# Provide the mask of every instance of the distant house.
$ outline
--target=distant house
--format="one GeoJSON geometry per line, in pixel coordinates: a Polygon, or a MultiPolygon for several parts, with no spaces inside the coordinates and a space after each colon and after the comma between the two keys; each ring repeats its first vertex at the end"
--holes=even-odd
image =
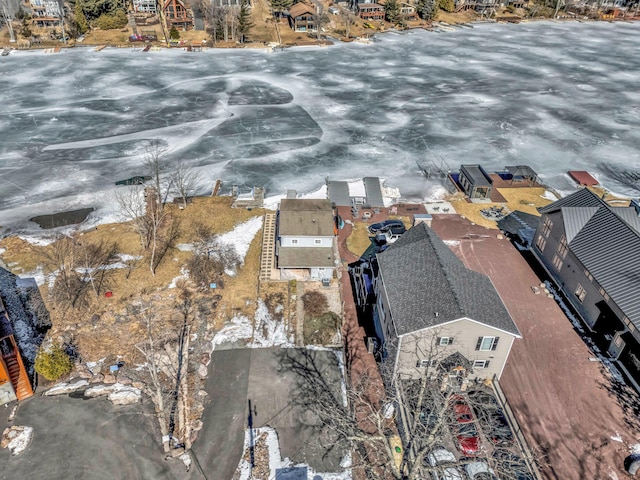
{"type": "Polygon", "coordinates": [[[190,5],[182,0],[166,0],[162,8],[162,11],[165,19],[166,25],[169,30],[173,27],[179,30],[186,31],[194,28],[194,17],[190,5]]]}
{"type": "Polygon", "coordinates": [[[61,21],[61,14],[60,3],[56,0],[31,0],[30,4],[32,19],[33,23],[38,27],[52,27],[59,26],[61,21]]]}
{"type": "Polygon", "coordinates": [[[134,12],[139,13],[144,13],[157,14],[157,0],[134,0],[132,1],[134,12]]]}
{"type": "Polygon", "coordinates": [[[352,271],[356,293],[356,303],[362,308],[370,304],[377,341],[381,343],[386,361],[392,362],[394,371],[402,378],[419,378],[429,368],[454,362],[462,383],[475,379],[488,379],[501,375],[514,340],[521,335],[488,277],[468,269],[426,223],[420,223],[409,230],[395,243],[376,255],[368,271],[352,271]]]}
{"type": "Polygon", "coordinates": [[[461,165],[457,180],[458,185],[462,188],[465,194],[471,199],[481,199],[490,198],[493,181],[486,171],[479,165],[475,164],[476,165],[461,165]]]}
{"type": "Polygon", "coordinates": [[[316,9],[312,6],[303,2],[299,2],[292,6],[289,10],[289,22],[290,26],[294,31],[301,32],[305,32],[316,31],[316,9]]]}
{"type": "Polygon", "coordinates": [[[330,200],[297,199],[282,199],[280,204],[277,216],[276,250],[277,262],[277,267],[280,271],[281,278],[296,278],[318,280],[333,277],[335,265],[335,224],[330,200]]]}
{"type": "Polygon", "coordinates": [[[542,215],[536,232],[532,251],[570,304],[595,335],[597,347],[617,363],[636,383],[640,384],[640,288],[640,204],[633,202],[628,206],[615,207],[608,204],[597,195],[585,188],[538,210],[542,215]]]}
{"type": "Polygon", "coordinates": [[[384,20],[385,12],[383,6],[375,3],[359,3],[357,6],[357,16],[365,20],[384,20]]]}

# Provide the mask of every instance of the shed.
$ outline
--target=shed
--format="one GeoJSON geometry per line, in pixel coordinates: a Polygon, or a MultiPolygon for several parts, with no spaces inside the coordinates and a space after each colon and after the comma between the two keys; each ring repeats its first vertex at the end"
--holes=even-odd
{"type": "Polygon", "coordinates": [[[568,171],[569,176],[580,186],[594,186],[600,184],[597,180],[586,171],[568,171]]]}
{"type": "Polygon", "coordinates": [[[472,165],[461,165],[458,181],[463,190],[469,198],[475,199],[480,198],[489,198],[491,193],[493,181],[485,170],[478,164],[472,165]]]}

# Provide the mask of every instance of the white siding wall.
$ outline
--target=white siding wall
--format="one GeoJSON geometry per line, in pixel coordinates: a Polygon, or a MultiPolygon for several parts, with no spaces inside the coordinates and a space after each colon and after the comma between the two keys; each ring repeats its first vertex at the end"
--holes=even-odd
{"type": "Polygon", "coordinates": [[[461,319],[447,324],[403,336],[398,358],[397,372],[403,376],[417,378],[424,374],[425,368],[416,367],[419,361],[434,358],[440,361],[455,352],[459,352],[472,363],[477,360],[488,360],[490,365],[486,368],[474,368],[470,379],[476,378],[481,379],[491,378],[495,375],[499,377],[507,360],[514,336],[485,325],[465,319],[461,319]],[[479,338],[486,336],[500,337],[496,350],[482,351],[475,350],[479,338]],[[453,344],[444,346],[436,345],[436,337],[453,337],[453,344]]]}
{"type": "Polygon", "coordinates": [[[333,237],[326,237],[290,236],[281,236],[280,241],[281,246],[286,247],[333,247],[333,237]],[[320,241],[320,243],[316,243],[316,239],[320,241]],[[297,240],[297,243],[294,243],[293,240],[297,240]]]}

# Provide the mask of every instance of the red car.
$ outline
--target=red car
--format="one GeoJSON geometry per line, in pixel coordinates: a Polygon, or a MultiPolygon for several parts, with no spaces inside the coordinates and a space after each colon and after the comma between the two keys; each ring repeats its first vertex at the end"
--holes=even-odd
{"type": "Polygon", "coordinates": [[[457,445],[458,450],[462,453],[469,456],[474,456],[479,454],[480,446],[480,441],[477,429],[474,423],[473,415],[470,407],[463,397],[459,395],[456,395],[451,398],[451,409],[453,413],[455,424],[452,429],[457,445]]]}

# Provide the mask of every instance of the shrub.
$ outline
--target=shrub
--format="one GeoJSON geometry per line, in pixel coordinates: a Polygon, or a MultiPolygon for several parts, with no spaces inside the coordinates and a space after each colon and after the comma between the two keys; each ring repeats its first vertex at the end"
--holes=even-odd
{"type": "Polygon", "coordinates": [[[327,312],[328,308],[328,302],[326,296],[322,293],[318,291],[309,291],[301,297],[304,305],[304,309],[306,314],[312,317],[318,317],[322,315],[327,312]]]}
{"type": "Polygon", "coordinates": [[[111,15],[103,14],[96,20],[96,24],[100,29],[104,30],[115,29],[119,29],[124,27],[128,24],[128,20],[126,14],[122,10],[118,10],[115,14],[111,15]]]}
{"type": "Polygon", "coordinates": [[[35,360],[35,369],[37,373],[43,376],[48,380],[53,381],[68,373],[72,370],[73,366],[71,359],[67,353],[59,346],[55,345],[47,351],[40,348],[35,360]]]}

